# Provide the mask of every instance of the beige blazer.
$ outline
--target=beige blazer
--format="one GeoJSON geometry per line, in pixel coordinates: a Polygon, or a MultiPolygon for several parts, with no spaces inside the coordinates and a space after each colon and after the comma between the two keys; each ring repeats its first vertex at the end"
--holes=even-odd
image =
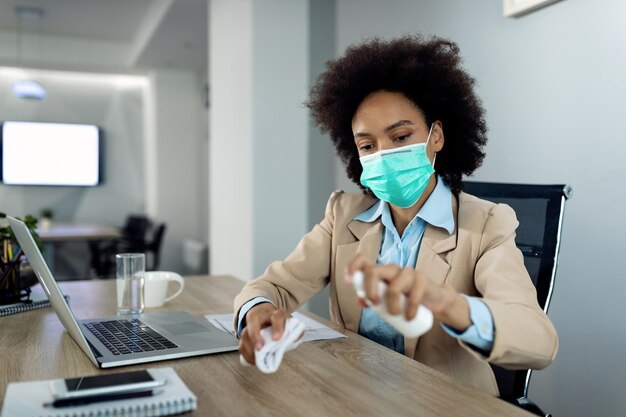
{"type": "MultiPolygon", "coordinates": [[[[523,257],[513,241],[518,223],[514,212],[509,206],[485,201],[461,192],[458,198],[453,198],[453,211],[455,218],[455,230],[451,236],[445,229],[427,225],[417,259],[416,269],[424,272],[436,284],[448,283],[460,293],[481,297],[492,313],[495,330],[494,346],[489,357],[485,357],[462,342],[450,336],[436,322],[430,331],[419,338],[405,339],[405,354],[466,384],[494,395],[498,395],[497,383],[488,362],[510,369],[544,368],[553,361],[559,346],[554,326],[537,304],[535,289],[523,264],[523,257]]],[[[258,296],[268,297],[280,309],[292,312],[323,288],[330,283],[330,313],[332,321],[357,333],[362,308],[359,304],[353,287],[344,282],[344,268],[357,252],[361,252],[375,263],[380,249],[383,227],[380,220],[370,223],[354,221],[354,217],[373,205],[376,200],[361,193],[347,193],[335,191],[328,202],[324,219],[302,238],[295,250],[283,261],[273,262],[261,276],[248,282],[234,301],[234,311],[238,312],[243,304],[258,296]]]]}

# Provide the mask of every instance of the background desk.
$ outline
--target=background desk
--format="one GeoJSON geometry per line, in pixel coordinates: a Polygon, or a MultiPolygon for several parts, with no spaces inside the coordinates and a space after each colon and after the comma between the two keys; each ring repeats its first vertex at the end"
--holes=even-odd
{"type": "Polygon", "coordinates": [[[102,240],[119,237],[120,233],[119,229],[108,226],[93,224],[71,224],[53,223],[49,228],[38,228],[37,231],[43,243],[44,242],[81,241],[102,240]]]}
{"type": "MultiPolygon", "coordinates": [[[[242,367],[236,352],[124,367],[106,371],[95,368],[66,332],[50,307],[0,319],[0,394],[3,400],[8,382],[117,372],[148,367],[172,366],[198,397],[198,409],[191,416],[337,416],[348,415],[371,416],[511,416],[531,416],[524,411],[481,392],[460,385],[451,379],[415,361],[317,317],[321,321],[348,335],[347,339],[304,343],[286,355],[279,371],[268,376],[251,367],[242,367]]],[[[232,312],[232,299],[244,284],[232,277],[205,276],[187,278],[184,292],[164,308],[154,310],[185,310],[199,317],[206,314],[232,312]]],[[[59,285],[65,293],[70,295],[70,307],[79,318],[98,317],[115,314],[115,281],[64,281],[59,285]]]]}
{"type": "MultiPolygon", "coordinates": [[[[55,258],[56,254],[55,245],[59,243],[70,242],[83,242],[104,240],[117,238],[121,236],[120,230],[110,226],[93,224],[55,223],[53,222],[48,228],[37,228],[37,232],[45,248],[43,255],[51,271],[55,274],[55,258]]],[[[73,273],[83,278],[88,276],[88,263],[80,270],[73,273]]]]}

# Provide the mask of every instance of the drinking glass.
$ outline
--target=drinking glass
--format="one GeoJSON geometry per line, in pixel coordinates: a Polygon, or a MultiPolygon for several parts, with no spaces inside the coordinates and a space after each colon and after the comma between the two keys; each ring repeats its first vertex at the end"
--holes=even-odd
{"type": "Polygon", "coordinates": [[[142,314],[144,307],[144,289],[145,283],[144,279],[145,269],[145,254],[141,253],[125,253],[116,255],[117,277],[117,307],[118,314],[142,314]]]}

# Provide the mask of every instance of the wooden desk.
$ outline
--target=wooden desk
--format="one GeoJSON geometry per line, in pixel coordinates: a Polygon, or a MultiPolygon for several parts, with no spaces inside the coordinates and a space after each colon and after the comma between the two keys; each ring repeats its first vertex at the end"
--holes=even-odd
{"type": "MultiPolygon", "coordinates": [[[[0,319],[0,393],[3,401],[8,382],[67,377],[116,372],[149,367],[172,366],[198,398],[198,409],[189,416],[342,416],[347,415],[370,416],[513,416],[531,416],[524,411],[481,392],[462,386],[438,372],[349,331],[330,325],[348,335],[348,339],[302,343],[296,350],[287,353],[278,372],[267,376],[252,367],[241,367],[238,352],[211,355],[104,370],[96,369],[66,332],[52,310],[45,308],[0,319]]],[[[154,310],[185,310],[199,317],[212,313],[232,312],[232,299],[244,283],[233,278],[221,276],[187,277],[185,291],[164,308],[154,310]]],[[[115,314],[114,280],[63,282],[59,284],[64,292],[70,295],[70,307],[79,318],[99,317],[115,314]]]]}

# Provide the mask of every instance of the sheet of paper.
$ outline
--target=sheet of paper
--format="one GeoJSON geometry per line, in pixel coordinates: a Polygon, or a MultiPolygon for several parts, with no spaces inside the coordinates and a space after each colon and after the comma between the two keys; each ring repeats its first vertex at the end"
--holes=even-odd
{"type": "Polygon", "coordinates": [[[235,332],[233,328],[232,314],[210,314],[204,316],[212,325],[218,329],[231,334],[231,335],[236,336],[235,332]]]}
{"type": "MultiPolygon", "coordinates": [[[[306,326],[303,341],[305,342],[317,340],[324,340],[345,338],[346,336],[317,321],[306,316],[298,312],[294,312],[292,316],[303,322],[306,326]]],[[[233,319],[231,314],[212,314],[204,316],[211,324],[217,328],[233,335],[234,335],[234,331],[232,327],[233,319]]]]}

